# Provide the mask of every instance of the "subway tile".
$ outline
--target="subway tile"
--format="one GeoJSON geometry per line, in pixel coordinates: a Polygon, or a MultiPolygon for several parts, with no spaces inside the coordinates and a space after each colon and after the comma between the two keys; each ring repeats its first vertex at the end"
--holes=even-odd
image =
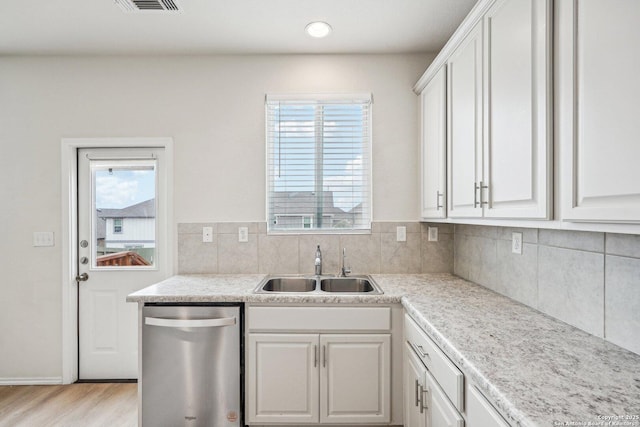
{"type": "Polygon", "coordinates": [[[406,273],[408,274],[421,272],[421,253],[420,249],[421,241],[421,233],[407,233],[407,238],[406,242],[396,242],[396,232],[393,233],[381,233],[381,273],[406,273]]]}
{"type": "Polygon", "coordinates": [[[604,255],[596,253],[545,246],[538,246],[538,310],[550,315],[596,336],[603,337],[604,331],[604,255]]]}
{"type": "Polygon", "coordinates": [[[540,245],[579,250],[594,252],[604,252],[604,233],[598,232],[575,231],[563,230],[556,230],[540,229],[538,239],[540,245]]]}
{"type": "Polygon", "coordinates": [[[616,255],[636,258],[640,258],[640,235],[617,234],[611,233],[607,233],[605,238],[606,242],[606,253],[612,255],[616,255]]]}
{"type": "Polygon", "coordinates": [[[267,232],[267,223],[265,222],[259,222],[258,225],[258,233],[261,234],[266,234],[267,232]]]}
{"type": "Polygon", "coordinates": [[[498,227],[497,232],[497,238],[501,240],[505,240],[512,241],[512,232],[519,232],[523,234],[523,243],[538,243],[538,229],[525,228],[505,227],[498,227]]]}
{"type": "Polygon", "coordinates": [[[237,232],[233,234],[218,234],[218,272],[222,274],[241,273],[256,273],[259,271],[258,260],[258,236],[255,234],[248,234],[249,242],[238,242],[237,232]]]}
{"type": "Polygon", "coordinates": [[[220,234],[233,234],[238,235],[238,227],[247,227],[249,234],[254,234],[258,233],[258,224],[260,223],[254,222],[222,222],[218,223],[218,227],[217,232],[220,234]]]}
{"type": "Polygon", "coordinates": [[[422,239],[421,270],[422,273],[453,273],[454,265],[454,242],[452,235],[444,234],[439,235],[440,238],[438,242],[429,242],[427,233],[423,233],[421,239],[422,239]]]}
{"type": "Polygon", "coordinates": [[[212,227],[213,231],[213,235],[217,233],[217,223],[178,223],[178,234],[197,234],[202,235],[202,228],[206,226],[212,227]]]}
{"type": "MultiPolygon", "coordinates": [[[[371,274],[380,273],[381,269],[380,265],[381,251],[381,235],[377,233],[362,235],[342,235],[340,238],[340,251],[346,248],[346,267],[350,268],[353,274],[371,274]]],[[[339,252],[340,258],[343,252],[339,252]]]]}
{"type": "Polygon", "coordinates": [[[340,265],[340,235],[329,235],[316,234],[312,235],[299,235],[299,257],[298,261],[299,265],[298,269],[301,274],[313,274],[315,267],[314,263],[315,259],[315,255],[317,244],[321,247],[323,266],[323,274],[335,274],[339,271],[340,265]]]}
{"type": "Polygon", "coordinates": [[[614,256],[606,256],[605,303],[605,339],[636,353],[640,355],[640,259],[614,256]]]}
{"type": "Polygon", "coordinates": [[[299,253],[298,236],[272,235],[258,234],[259,272],[269,274],[297,274],[299,271],[299,253]]]}
{"type": "Polygon", "coordinates": [[[522,254],[516,254],[512,253],[511,241],[497,240],[497,267],[495,291],[531,307],[536,308],[537,304],[537,289],[538,247],[534,244],[524,243],[522,254]]]}
{"type": "Polygon", "coordinates": [[[213,234],[213,242],[209,243],[203,243],[202,239],[201,234],[178,234],[178,274],[185,274],[208,273],[216,273],[218,268],[217,261],[217,236],[213,234]]]}

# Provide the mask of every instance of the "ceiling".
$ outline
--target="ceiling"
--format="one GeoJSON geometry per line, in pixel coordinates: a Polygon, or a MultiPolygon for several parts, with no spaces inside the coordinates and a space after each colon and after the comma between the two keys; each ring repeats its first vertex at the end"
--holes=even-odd
{"type": "Polygon", "coordinates": [[[178,0],[183,12],[125,12],[112,0],[6,0],[3,4],[0,20],[0,55],[15,54],[233,54],[384,53],[438,52],[477,0],[178,0]],[[333,33],[325,39],[313,39],[305,34],[304,29],[308,23],[317,20],[327,21],[333,28],[333,33]]]}

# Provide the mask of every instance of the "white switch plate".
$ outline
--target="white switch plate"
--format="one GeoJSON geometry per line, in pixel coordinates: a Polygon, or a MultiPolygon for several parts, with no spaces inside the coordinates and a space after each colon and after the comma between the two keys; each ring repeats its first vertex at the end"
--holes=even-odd
{"type": "Polygon", "coordinates": [[[428,241],[433,242],[437,242],[438,240],[438,228],[436,227],[428,227],[428,241]]]}
{"type": "Polygon", "coordinates": [[[248,227],[239,227],[238,230],[238,241],[241,242],[248,242],[248,227]]]}
{"type": "Polygon", "coordinates": [[[54,239],[54,232],[33,232],[33,247],[50,247],[55,246],[54,239]]]}
{"type": "Polygon", "coordinates": [[[397,229],[397,241],[400,242],[405,242],[406,240],[406,227],[404,226],[398,226],[397,229]]]}
{"type": "Polygon", "coordinates": [[[520,232],[513,232],[512,235],[512,253],[517,254],[522,254],[523,244],[523,234],[520,232]]]}
{"type": "Polygon", "coordinates": [[[202,242],[207,243],[211,243],[213,240],[213,227],[205,226],[207,227],[203,227],[202,232],[202,242]]]}

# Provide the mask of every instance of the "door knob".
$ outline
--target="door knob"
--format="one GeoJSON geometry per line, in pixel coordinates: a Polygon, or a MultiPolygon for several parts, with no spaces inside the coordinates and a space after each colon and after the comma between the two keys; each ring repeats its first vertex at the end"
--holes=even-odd
{"type": "Polygon", "coordinates": [[[89,277],[89,276],[86,272],[81,274],[77,276],[76,276],[75,280],[78,282],[85,281],[87,281],[89,277]]]}

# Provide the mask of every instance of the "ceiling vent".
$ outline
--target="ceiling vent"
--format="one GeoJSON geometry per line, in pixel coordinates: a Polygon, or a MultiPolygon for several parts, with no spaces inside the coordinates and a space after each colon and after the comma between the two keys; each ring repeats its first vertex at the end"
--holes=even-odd
{"type": "Polygon", "coordinates": [[[179,0],[115,0],[115,3],[119,5],[125,12],[181,12],[182,10],[178,1],[179,0]]]}

